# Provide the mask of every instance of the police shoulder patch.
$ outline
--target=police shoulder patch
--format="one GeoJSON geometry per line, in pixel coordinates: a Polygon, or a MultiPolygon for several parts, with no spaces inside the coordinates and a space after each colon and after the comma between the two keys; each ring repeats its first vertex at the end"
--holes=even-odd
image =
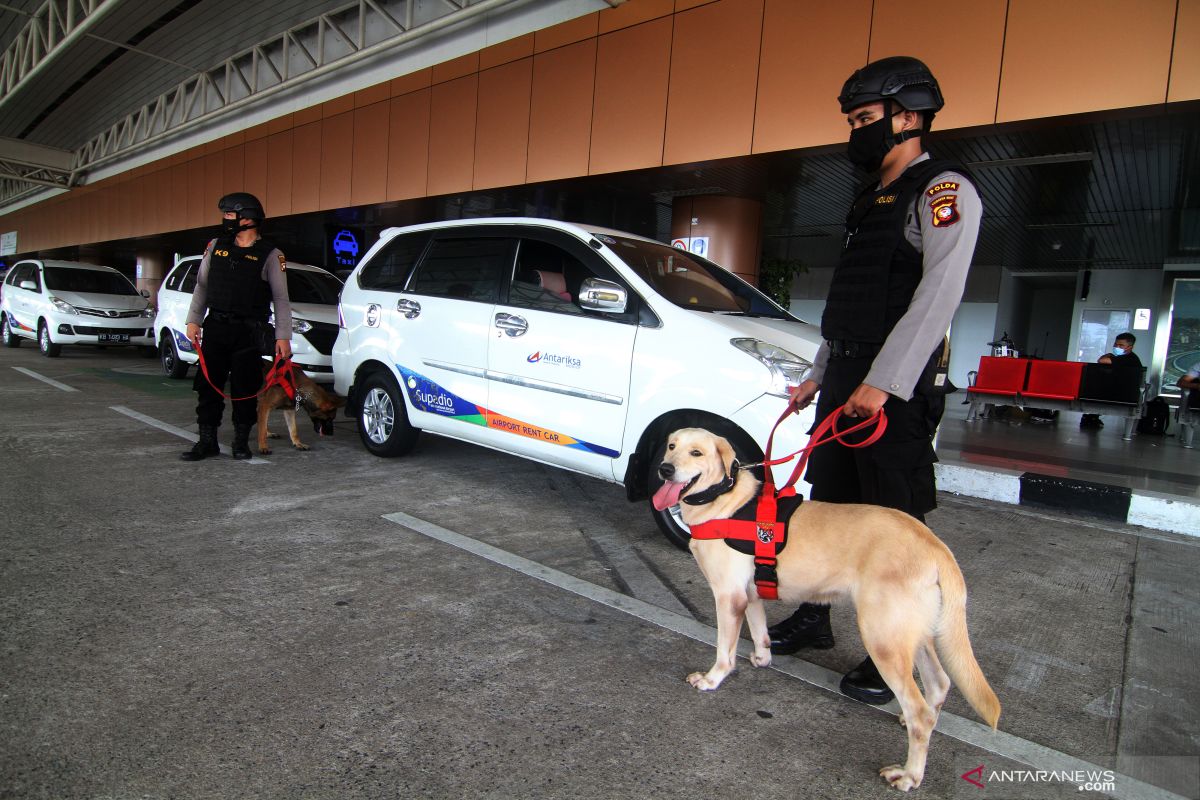
{"type": "Polygon", "coordinates": [[[930,204],[932,219],[932,224],[936,227],[945,227],[956,223],[960,219],[956,203],[957,195],[944,195],[936,198],[930,204]]]}
{"type": "Polygon", "coordinates": [[[959,183],[952,181],[941,181],[928,188],[926,192],[927,196],[932,197],[942,192],[955,191],[959,190],[959,183]]]}
{"type": "Polygon", "coordinates": [[[281,271],[286,271],[286,260],[284,255],[281,252],[278,256],[279,265],[281,271]]]}

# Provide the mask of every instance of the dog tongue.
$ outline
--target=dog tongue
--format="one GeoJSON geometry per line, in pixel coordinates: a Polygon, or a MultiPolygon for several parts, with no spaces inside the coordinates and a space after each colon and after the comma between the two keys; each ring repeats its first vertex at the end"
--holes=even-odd
{"type": "Polygon", "coordinates": [[[680,496],[688,484],[681,482],[664,482],[661,487],[652,498],[652,502],[655,509],[661,511],[678,504],[680,496]]]}

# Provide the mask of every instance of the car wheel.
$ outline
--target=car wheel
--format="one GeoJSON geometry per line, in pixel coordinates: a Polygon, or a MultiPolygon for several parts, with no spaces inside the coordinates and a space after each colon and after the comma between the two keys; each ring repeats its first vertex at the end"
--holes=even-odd
{"type": "Polygon", "coordinates": [[[6,347],[15,348],[20,346],[22,342],[22,338],[12,332],[10,325],[10,319],[5,315],[0,315],[0,330],[2,330],[2,337],[3,343],[6,347]]]}
{"type": "Polygon", "coordinates": [[[368,451],[379,457],[396,457],[408,453],[414,447],[420,431],[409,424],[404,400],[394,379],[386,372],[374,372],[365,378],[360,395],[361,400],[357,415],[357,426],[361,440],[368,451]]]}
{"type": "Polygon", "coordinates": [[[180,358],[172,335],[168,332],[164,332],[161,338],[158,353],[161,365],[165,374],[172,379],[181,379],[187,376],[188,364],[180,358]]]}
{"type": "MultiPolygon", "coordinates": [[[[748,464],[762,461],[762,450],[744,432],[727,422],[699,422],[693,424],[697,427],[703,427],[728,439],[733,446],[739,463],[748,464]]],[[[657,526],[669,542],[682,550],[687,550],[691,539],[690,531],[681,518],[679,505],[660,511],[654,508],[653,504],[649,502],[648,507],[657,526]]],[[[663,484],[657,473],[657,467],[665,453],[667,436],[663,436],[653,450],[654,458],[647,472],[647,490],[651,498],[663,484]]],[[[755,477],[762,478],[762,467],[754,468],[755,477]]],[[[685,424],[672,427],[671,432],[685,424]]]]}
{"type": "Polygon", "coordinates": [[[38,338],[39,348],[42,355],[52,358],[60,356],[61,350],[61,345],[52,342],[47,324],[44,320],[39,322],[38,338]]]}

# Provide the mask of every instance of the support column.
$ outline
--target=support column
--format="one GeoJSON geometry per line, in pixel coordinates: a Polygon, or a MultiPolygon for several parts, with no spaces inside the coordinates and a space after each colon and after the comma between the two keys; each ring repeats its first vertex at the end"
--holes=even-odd
{"type": "MultiPolygon", "coordinates": [[[[673,240],[707,237],[707,251],[700,254],[733,272],[757,288],[762,242],[763,202],[753,199],[722,195],[700,195],[692,197],[678,197],[673,201],[671,235],[673,240]]],[[[698,252],[694,243],[691,252],[698,252]]]]}
{"type": "Polygon", "coordinates": [[[159,288],[169,268],[168,257],[159,251],[140,251],[136,251],[136,286],[139,291],[147,289],[150,293],[150,302],[157,307],[157,296],[159,288]]]}

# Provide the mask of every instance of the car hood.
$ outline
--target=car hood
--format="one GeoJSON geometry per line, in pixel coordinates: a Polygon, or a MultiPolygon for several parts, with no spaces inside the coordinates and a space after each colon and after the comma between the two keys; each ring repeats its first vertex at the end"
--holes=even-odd
{"type": "Polygon", "coordinates": [[[336,325],[338,321],[337,316],[337,306],[333,305],[302,303],[293,303],[291,307],[293,318],[336,325]]]}
{"type": "Polygon", "coordinates": [[[47,294],[77,307],[124,311],[141,310],[149,306],[148,300],[140,295],[120,295],[63,291],[50,289],[47,294]]]}
{"type": "Polygon", "coordinates": [[[818,326],[798,321],[689,310],[690,314],[702,316],[708,323],[719,325],[728,331],[730,338],[754,338],[783,348],[811,362],[814,358],[821,342],[820,332],[818,326]]]}

